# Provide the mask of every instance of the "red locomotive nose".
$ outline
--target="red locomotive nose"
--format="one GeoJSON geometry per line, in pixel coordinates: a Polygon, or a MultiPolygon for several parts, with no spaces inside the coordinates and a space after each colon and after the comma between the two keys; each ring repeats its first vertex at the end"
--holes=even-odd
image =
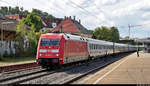
{"type": "Polygon", "coordinates": [[[39,58],[57,58],[59,55],[59,43],[60,39],[44,38],[42,38],[40,42],[39,50],[38,51],[39,53],[38,54],[39,58]]]}

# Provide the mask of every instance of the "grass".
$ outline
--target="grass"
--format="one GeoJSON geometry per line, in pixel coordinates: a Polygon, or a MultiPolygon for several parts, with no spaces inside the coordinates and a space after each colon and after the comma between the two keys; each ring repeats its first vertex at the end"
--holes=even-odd
{"type": "Polygon", "coordinates": [[[17,64],[21,64],[26,63],[35,62],[35,59],[37,58],[33,57],[11,57],[13,58],[9,57],[3,57],[1,61],[0,62],[0,66],[5,66],[17,64]]]}

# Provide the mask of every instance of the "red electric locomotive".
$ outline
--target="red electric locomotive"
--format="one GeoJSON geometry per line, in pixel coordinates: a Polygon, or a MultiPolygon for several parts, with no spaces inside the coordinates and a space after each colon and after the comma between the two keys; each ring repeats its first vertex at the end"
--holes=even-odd
{"type": "Polygon", "coordinates": [[[41,35],[40,39],[38,44],[37,53],[36,59],[38,64],[42,66],[44,68],[53,67],[57,65],[57,66],[70,63],[80,61],[89,59],[88,58],[88,50],[86,39],[83,38],[79,36],[77,36],[66,34],[68,35],[64,34],[57,34],[47,33],[49,34],[45,34],[41,35]]]}

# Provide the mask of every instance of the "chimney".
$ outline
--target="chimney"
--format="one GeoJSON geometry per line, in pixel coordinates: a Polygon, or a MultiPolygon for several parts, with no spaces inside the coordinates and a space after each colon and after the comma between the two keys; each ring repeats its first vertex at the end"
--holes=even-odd
{"type": "Polygon", "coordinates": [[[75,20],[75,16],[73,16],[74,18],[74,22],[75,20]]]}
{"type": "Polygon", "coordinates": [[[79,18],[79,22],[81,25],[81,20],[79,18]]]}
{"type": "Polygon", "coordinates": [[[71,19],[71,16],[68,17],[71,19]]]}
{"type": "Polygon", "coordinates": [[[64,16],[64,20],[65,19],[68,17],[64,16]]]}

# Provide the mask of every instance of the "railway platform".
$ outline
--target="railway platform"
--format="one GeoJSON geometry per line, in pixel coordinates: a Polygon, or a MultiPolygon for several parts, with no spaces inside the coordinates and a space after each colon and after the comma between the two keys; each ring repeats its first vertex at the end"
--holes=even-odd
{"type": "Polygon", "coordinates": [[[149,53],[145,53],[142,51],[138,54],[141,56],[137,57],[137,53],[136,52],[125,57],[113,63],[102,69],[101,69],[98,71],[94,73],[90,74],[87,76],[83,78],[79,81],[78,80],[77,84],[150,84],[150,55],[149,53]]]}

